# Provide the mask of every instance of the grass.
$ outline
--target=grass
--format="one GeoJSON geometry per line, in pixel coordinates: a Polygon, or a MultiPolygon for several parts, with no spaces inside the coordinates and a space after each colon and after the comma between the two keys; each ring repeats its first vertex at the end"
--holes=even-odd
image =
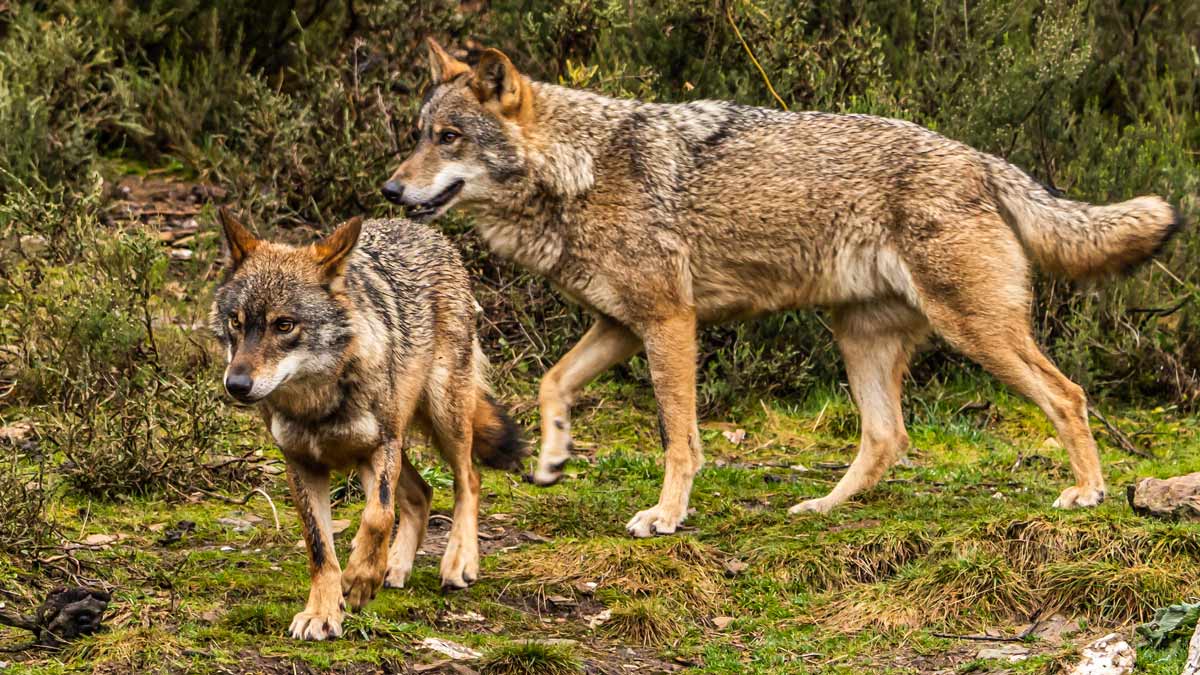
{"type": "MultiPolygon", "coordinates": [[[[134,495],[119,501],[96,501],[64,489],[46,514],[58,533],[80,542],[92,533],[123,536],[100,549],[75,551],[81,574],[115,590],[108,630],[57,653],[31,652],[15,657],[14,673],[125,672],[149,667],[171,672],[365,671],[384,663],[433,663],[443,658],[421,646],[428,636],[454,641],[486,654],[474,667],[484,673],[565,673],[631,662],[650,672],[672,663],[696,663],[703,672],[927,672],[931,662],[966,670],[992,667],[975,660],[978,644],[935,637],[938,633],[1017,632],[1036,613],[1060,612],[1084,626],[1065,646],[1029,642],[1034,658],[1008,667],[1017,672],[1044,672],[1095,636],[1148,618],[1155,607],[1187,598],[1200,574],[1200,529],[1135,517],[1119,497],[1089,511],[1057,512],[1048,506],[1069,479],[1062,451],[1044,445],[1045,427],[1030,407],[981,381],[982,391],[917,388],[908,398],[939,401],[912,418],[910,463],[894,468],[883,485],[827,516],[789,517],[786,507],[830,487],[852,454],[854,425],[829,421],[830,411],[848,408],[842,394],[823,392],[797,404],[756,406],[702,424],[709,462],[697,478],[688,529],[672,537],[633,541],[620,534],[624,519],[653,500],[662,474],[649,394],[614,381],[598,385],[574,423],[580,446],[591,453],[570,463],[570,480],[545,490],[522,484],[501,473],[484,473],[483,530],[499,547],[485,557],[482,581],[463,593],[439,593],[436,555],[421,555],[408,588],[384,591],[365,611],[347,618],[345,639],[326,644],[295,643],[284,635],[306,594],[306,566],[282,476],[261,478],[282,516],[278,533],[265,499],[239,506],[201,495],[185,499],[134,495]],[[975,395],[993,400],[1004,422],[976,425],[958,401],[975,395]],[[184,519],[197,525],[181,542],[161,546],[162,531],[184,519]],[[218,519],[262,517],[249,531],[236,532],[218,519]],[[727,425],[747,430],[746,439],[735,447],[718,432],[727,425]],[[711,620],[720,615],[737,619],[721,630],[711,620]],[[746,563],[743,571],[725,573],[732,561],[746,563]],[[604,609],[608,620],[588,625],[604,609]]],[[[1100,442],[1112,493],[1141,475],[1165,476],[1200,470],[1200,425],[1167,411],[1108,411],[1127,429],[1172,429],[1172,437],[1152,443],[1159,459],[1134,458],[1100,442]]],[[[34,580],[15,553],[0,559],[0,588],[19,598],[34,580]]],[[[1139,655],[1142,672],[1167,674],[1183,658],[1175,646],[1139,655]]],[[[250,424],[245,442],[275,456],[264,433],[250,424]]],[[[335,517],[355,519],[360,506],[353,492],[335,517]]],[[[436,492],[434,511],[448,513],[452,494],[444,487],[436,492]]],[[[418,452],[421,465],[433,476],[433,453],[418,452]]],[[[23,636],[4,630],[0,642],[12,644],[23,636]]],[[[336,537],[344,556],[352,529],[336,537]]]]}

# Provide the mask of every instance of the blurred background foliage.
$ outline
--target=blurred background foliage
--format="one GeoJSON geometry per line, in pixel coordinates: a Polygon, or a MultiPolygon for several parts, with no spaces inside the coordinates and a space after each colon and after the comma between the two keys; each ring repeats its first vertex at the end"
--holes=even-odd
{"type": "MultiPolygon", "coordinates": [[[[41,439],[82,467],[102,462],[118,468],[97,477],[76,470],[77,488],[106,497],[124,491],[117,476],[146,467],[144,489],[169,489],[204,464],[203,451],[227,447],[237,423],[220,413],[219,356],[212,357],[202,327],[219,257],[209,205],[200,216],[194,258],[172,259],[149,225],[117,216],[121,176],[146,173],[216,186],[267,235],[300,240],[346,216],[398,214],[378,196],[378,187],[414,143],[413,123],[427,79],[423,38],[431,35],[467,56],[482,45],[500,47],[531,77],[646,100],[728,99],[764,106],[866,113],[906,118],[1010,160],[1075,199],[1102,202],[1162,193],[1195,221],[1200,180],[1200,3],[1141,0],[843,0],[651,0],[472,0],[456,1],[364,0],[48,0],[0,3],[0,413],[38,416],[41,439]]],[[[1067,373],[1097,398],[1193,409],[1200,393],[1200,313],[1196,301],[1200,236],[1189,228],[1159,259],[1128,278],[1088,289],[1039,278],[1036,321],[1042,343],[1067,373]]],[[[707,416],[770,396],[797,397],[842,378],[840,362],[820,312],[795,312],[704,331],[700,405],[707,416]]],[[[485,309],[484,345],[508,381],[531,382],[580,336],[588,318],[561,300],[546,283],[486,254],[463,216],[440,222],[462,247],[485,309]]],[[[931,349],[919,356],[913,376],[935,383],[978,373],[947,350],[931,349]]],[[[646,379],[644,364],[636,359],[616,376],[646,379]]]]}

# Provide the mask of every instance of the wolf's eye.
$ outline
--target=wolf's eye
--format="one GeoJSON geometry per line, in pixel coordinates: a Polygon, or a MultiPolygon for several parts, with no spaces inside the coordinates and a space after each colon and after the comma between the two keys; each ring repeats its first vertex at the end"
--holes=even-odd
{"type": "Polygon", "coordinates": [[[228,325],[231,330],[236,331],[241,329],[241,323],[237,317],[232,315],[228,317],[228,325]]]}
{"type": "Polygon", "coordinates": [[[295,325],[294,321],[287,319],[280,319],[275,322],[274,327],[277,332],[281,334],[287,334],[293,331],[295,325]]]}
{"type": "Polygon", "coordinates": [[[454,131],[447,130],[440,132],[438,139],[440,145],[448,145],[453,143],[460,138],[461,134],[454,131]]]}

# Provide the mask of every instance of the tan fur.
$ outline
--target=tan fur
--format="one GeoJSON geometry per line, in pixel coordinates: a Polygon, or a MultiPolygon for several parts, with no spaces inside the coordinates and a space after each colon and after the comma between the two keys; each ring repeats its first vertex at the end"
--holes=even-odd
{"type": "Polygon", "coordinates": [[[898,403],[910,352],[933,331],[1039,405],[1054,423],[1070,457],[1076,481],[1055,503],[1064,507],[1094,505],[1106,491],[1086,417],[1085,397],[1037,349],[1030,326],[1032,264],[1073,277],[1092,277],[1125,268],[1151,255],[1178,225],[1173,209],[1158,197],[1143,197],[1112,206],[1094,206],[1058,198],[1008,163],[905,121],[858,115],[782,112],[712,101],[672,105],[619,100],[530,80],[494,54],[473,71],[430,63],[434,81],[420,113],[421,142],[385,184],[384,195],[428,219],[459,206],[474,215],[477,229],[492,251],[544,276],[598,317],[591,331],[547,375],[541,390],[543,448],[535,478],[541,483],[557,481],[570,447],[568,409],[577,391],[599,373],[645,346],[662,420],[667,469],[659,503],[631,519],[628,530],[637,536],[674,531],[686,515],[691,481],[702,462],[695,421],[695,325],[815,305],[829,307],[864,426],[860,455],[829,496],[797,505],[796,510],[825,511],[877,483],[908,444],[898,403]]]}
{"type": "Polygon", "coordinates": [[[401,587],[407,580],[427,525],[432,491],[406,457],[404,441],[412,422],[427,428],[453,473],[455,489],[454,523],[441,569],[443,587],[464,588],[480,573],[477,528],[479,481],[472,456],[497,466],[520,466],[520,439],[513,424],[488,393],[475,332],[475,307],[467,277],[455,249],[439,234],[408,221],[350,221],[313,246],[297,248],[256,239],[224,209],[220,212],[230,251],[230,268],[214,302],[213,325],[230,352],[225,386],[243,401],[256,404],[286,459],[289,482],[309,553],[311,585],[308,603],[289,629],[294,638],[321,640],[341,635],[344,609],[365,607],[382,585],[401,587]],[[333,543],[329,499],[330,471],[355,467],[367,499],[345,570],[340,569],[333,543]],[[237,388],[239,377],[254,382],[237,388]]]}

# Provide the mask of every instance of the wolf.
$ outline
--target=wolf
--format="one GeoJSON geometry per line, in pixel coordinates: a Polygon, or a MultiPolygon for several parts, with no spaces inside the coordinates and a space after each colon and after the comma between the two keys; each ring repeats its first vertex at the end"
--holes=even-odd
{"type": "Polygon", "coordinates": [[[440,571],[443,588],[465,588],[479,575],[477,524],[480,480],[471,457],[496,468],[520,468],[524,448],[519,429],[490,394],[483,372],[486,364],[476,338],[475,303],[458,251],[438,232],[404,219],[347,221],[316,243],[300,248],[257,238],[224,207],[219,212],[228,254],[224,279],[215,293],[211,316],[212,329],[228,351],[223,387],[239,402],[256,406],[285,458],[287,476],[306,542],[311,583],[307,605],[290,623],[291,637],[319,641],[340,636],[345,605],[356,610],[368,604],[381,586],[404,587],[428,522],[432,490],[406,456],[404,441],[411,422],[426,428],[453,473],[455,497],[453,523],[440,571]],[[331,532],[330,471],[348,467],[357,469],[366,502],[345,570],[340,569],[331,532]]]}
{"type": "Polygon", "coordinates": [[[473,215],[476,229],[491,251],[547,278],[596,317],[589,331],[542,379],[539,395],[542,446],[534,479],[543,485],[556,481],[571,451],[569,408],[580,388],[607,369],[644,349],[659,410],[659,429],[666,456],[663,486],[657,504],[632,516],[626,529],[638,537],[674,532],[687,515],[690,488],[703,459],[696,419],[697,326],[810,306],[827,307],[862,424],[858,456],[830,493],[792,506],[791,512],[826,512],[878,482],[909,445],[900,405],[902,385],[911,353],[933,332],[1035,404],[1053,421],[1076,479],[1053,503],[1062,508],[1094,506],[1107,491],[1087,417],[1087,397],[1042,353],[1031,331],[1032,268],[1075,279],[1093,279],[1126,270],[1154,255],[1182,224],[1173,207],[1154,195],[1102,207],[1061,198],[1008,162],[906,121],[862,115],[778,111],[718,101],[663,104],[618,99],[531,80],[497,49],[483,50],[472,67],[429,40],[430,86],[419,109],[419,143],[382,187],[383,196],[424,221],[458,206],[473,215]]]}

